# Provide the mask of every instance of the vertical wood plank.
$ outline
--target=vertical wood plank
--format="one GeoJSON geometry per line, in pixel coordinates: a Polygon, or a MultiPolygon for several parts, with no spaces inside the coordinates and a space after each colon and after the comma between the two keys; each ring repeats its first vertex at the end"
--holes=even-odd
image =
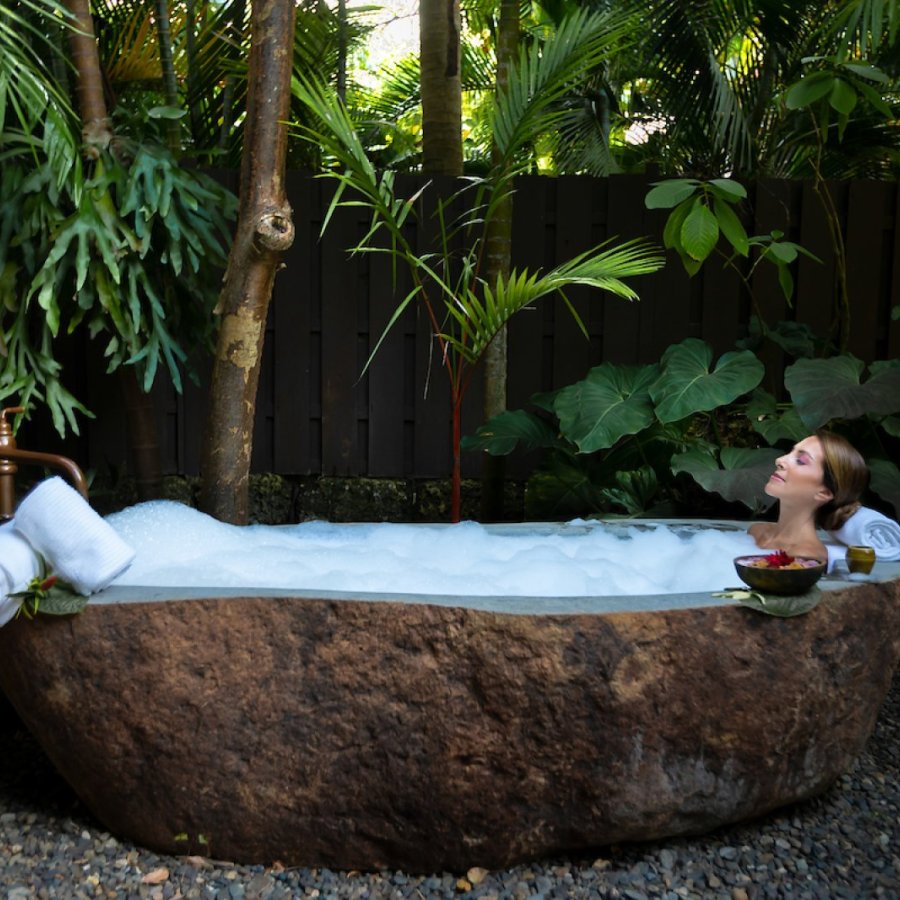
{"type": "Polygon", "coordinates": [[[284,269],[276,277],[272,304],[275,328],[271,337],[274,363],[272,396],[273,406],[273,456],[275,471],[284,474],[306,474],[318,470],[310,452],[312,371],[311,331],[313,309],[319,306],[318,244],[321,225],[319,182],[304,174],[289,171],[286,186],[292,205],[295,227],[295,241],[284,256],[284,269]]]}
{"type": "MultiPolygon", "coordinates": [[[[563,176],[556,179],[555,249],[555,266],[590,248],[592,196],[579,176],[563,176]]],[[[578,327],[566,305],[558,298],[554,300],[554,352],[553,381],[554,387],[561,387],[583,378],[591,366],[590,344],[578,327]]],[[[584,323],[590,320],[590,304],[601,302],[600,291],[577,285],[567,290],[567,297],[584,323]]]]}
{"type": "MultiPolygon", "coordinates": [[[[754,234],[766,234],[775,229],[781,230],[787,238],[791,238],[789,223],[790,199],[790,187],[786,182],[773,179],[761,179],[757,184],[754,207],[755,221],[754,234]]],[[[754,299],[754,306],[766,325],[771,326],[777,322],[792,319],[792,311],[778,283],[777,272],[774,266],[763,263],[758,266],[751,280],[751,287],[754,299]]],[[[763,386],[779,398],[783,392],[783,373],[786,362],[785,354],[768,341],[759,354],[766,367],[766,375],[763,386]]]]}
{"type": "Polygon", "coordinates": [[[824,340],[828,338],[831,326],[835,285],[834,258],[831,239],[820,195],[816,190],[813,180],[802,181],[799,244],[816,257],[820,262],[801,255],[797,269],[795,303],[797,320],[807,324],[818,337],[824,340]]]}
{"type": "MultiPolygon", "coordinates": [[[[612,295],[603,297],[604,318],[603,333],[603,360],[620,364],[636,364],[642,358],[641,317],[640,302],[630,302],[612,295]]],[[[643,198],[647,180],[642,176],[624,175],[609,179],[608,202],[608,237],[615,237],[617,243],[645,236],[643,198]]],[[[651,292],[652,283],[645,278],[633,279],[635,290],[651,292]]]]}
{"type": "Polygon", "coordinates": [[[889,199],[881,183],[870,181],[855,181],[849,185],[846,236],[847,276],[851,321],[848,351],[862,359],[874,359],[877,353],[879,330],[878,313],[883,292],[884,258],[890,247],[890,235],[886,233],[885,223],[889,199]]]}
{"type": "Polygon", "coordinates": [[[894,195],[892,228],[893,227],[890,259],[891,269],[889,284],[889,293],[887,301],[887,308],[884,313],[886,322],[886,338],[883,352],[880,354],[883,358],[890,359],[900,358],[900,318],[892,318],[893,309],[900,306],[900,192],[895,185],[894,195]]]}
{"type": "MultiPolygon", "coordinates": [[[[543,380],[545,347],[544,336],[545,308],[551,300],[543,299],[515,315],[509,324],[508,357],[508,408],[515,409],[524,406],[533,394],[551,388],[543,380]]],[[[516,183],[512,240],[512,263],[515,270],[546,271],[552,267],[552,257],[548,257],[548,179],[537,176],[521,176],[516,183]]]]}
{"type": "MultiPolygon", "coordinates": [[[[355,403],[355,385],[358,374],[357,331],[357,307],[358,267],[355,259],[351,259],[348,252],[359,239],[358,213],[355,208],[336,209],[321,242],[321,356],[322,372],[321,411],[322,433],[322,475],[354,475],[354,464],[358,457],[358,439],[355,403]]],[[[330,201],[332,187],[323,191],[323,207],[330,201]]]]}

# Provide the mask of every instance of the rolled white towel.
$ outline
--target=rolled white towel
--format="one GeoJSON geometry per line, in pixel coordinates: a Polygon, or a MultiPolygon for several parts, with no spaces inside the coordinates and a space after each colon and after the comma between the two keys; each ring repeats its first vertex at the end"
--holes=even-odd
{"type": "Polygon", "coordinates": [[[15,514],[14,527],[46,561],[48,571],[66,581],[79,593],[88,595],[101,590],[129,566],[136,554],[103,518],[93,510],[80,494],[58,476],[39,483],[21,502],[15,514]]]}
{"type": "Polygon", "coordinates": [[[879,512],[867,507],[861,507],[846,522],[840,529],[828,533],[832,538],[847,546],[870,546],[874,548],[877,560],[900,561],[900,524],[879,512]]]}
{"type": "Polygon", "coordinates": [[[19,601],[10,599],[8,595],[25,589],[33,578],[44,575],[43,561],[27,541],[16,532],[11,521],[0,525],[0,626],[6,624],[15,614],[19,606],[19,601]]]}

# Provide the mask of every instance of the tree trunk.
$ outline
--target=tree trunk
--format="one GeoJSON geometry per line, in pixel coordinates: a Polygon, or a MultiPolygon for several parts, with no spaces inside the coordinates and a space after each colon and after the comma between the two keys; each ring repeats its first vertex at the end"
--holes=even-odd
{"type": "Polygon", "coordinates": [[[463,171],[460,59],[460,21],[459,0],[421,0],[419,9],[420,35],[420,81],[422,109],[423,155],[423,171],[428,174],[461,175],[463,171]]]}
{"type": "MultiPolygon", "coordinates": [[[[67,0],[67,6],[74,19],[74,27],[68,32],[71,55],[77,78],[76,92],[81,115],[85,157],[95,160],[112,139],[112,126],[107,111],[103,88],[103,80],[98,51],[88,0],[67,0]]],[[[142,391],[133,367],[119,368],[119,379],[124,391],[128,442],[132,450],[133,468],[141,500],[154,499],[161,495],[161,458],[156,418],[151,397],[142,391]]]]}
{"type": "Polygon", "coordinates": [[[284,188],[287,135],[284,124],[289,112],[295,8],[292,0],[255,0],[251,4],[251,46],[249,64],[248,101],[239,195],[240,211],[218,307],[221,318],[210,387],[209,408],[201,461],[201,509],[221,520],[245,525],[248,518],[248,486],[255,407],[265,326],[275,275],[282,255],[293,241],[294,227],[284,188]]]}
{"type": "Polygon", "coordinates": [[[88,0],[66,0],[67,7],[72,16],[72,27],[69,33],[69,42],[73,65],[77,75],[76,92],[82,123],[82,134],[85,145],[85,154],[96,159],[98,151],[108,146],[112,133],[103,91],[103,81],[96,38],[88,0]]]}
{"type": "MultiPolygon", "coordinates": [[[[161,69],[165,96],[167,105],[174,107],[178,106],[178,89],[174,65],[170,22],[168,10],[168,0],[156,0],[157,34],[159,45],[161,69]]],[[[181,127],[178,119],[168,118],[166,122],[166,128],[167,146],[171,153],[177,157],[180,153],[181,147],[181,127]]]]}
{"type": "MultiPolygon", "coordinates": [[[[511,245],[513,202],[511,194],[501,202],[486,227],[486,281],[494,288],[499,278],[508,276],[511,264],[511,245]]],[[[488,347],[483,359],[484,383],[483,416],[485,421],[507,409],[507,329],[505,325],[488,347]]],[[[518,0],[501,0],[497,39],[496,92],[506,91],[508,82],[508,72],[517,52],[520,25],[518,0]]],[[[480,517],[482,521],[495,521],[502,518],[504,507],[505,456],[483,455],[480,517]]],[[[493,161],[496,166],[499,162],[495,148],[493,161]]]]}

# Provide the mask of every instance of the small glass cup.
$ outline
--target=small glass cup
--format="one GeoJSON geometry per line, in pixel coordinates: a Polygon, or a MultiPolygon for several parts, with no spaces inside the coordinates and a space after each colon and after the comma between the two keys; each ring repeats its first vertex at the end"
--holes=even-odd
{"type": "Polygon", "coordinates": [[[867,546],[851,546],[847,548],[846,556],[846,560],[849,572],[867,575],[871,572],[876,560],[876,556],[874,548],[867,546]]]}

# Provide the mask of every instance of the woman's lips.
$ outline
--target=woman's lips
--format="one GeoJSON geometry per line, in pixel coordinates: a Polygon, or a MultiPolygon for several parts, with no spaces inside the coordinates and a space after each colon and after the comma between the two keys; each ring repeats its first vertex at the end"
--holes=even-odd
{"type": "Polygon", "coordinates": [[[776,472],[771,475],[769,481],[775,480],[779,481],[783,483],[784,479],[776,472]]]}

